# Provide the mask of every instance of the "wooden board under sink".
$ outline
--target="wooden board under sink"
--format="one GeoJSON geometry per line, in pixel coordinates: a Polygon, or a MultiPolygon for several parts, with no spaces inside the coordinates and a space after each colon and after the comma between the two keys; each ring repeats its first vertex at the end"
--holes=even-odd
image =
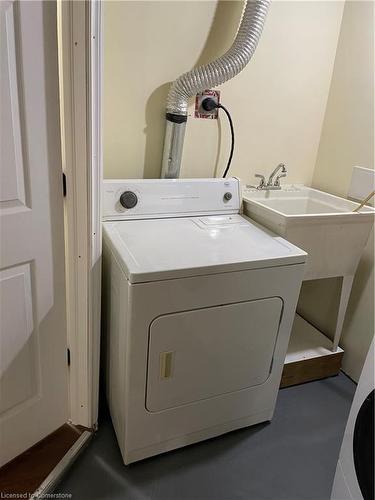
{"type": "Polygon", "coordinates": [[[337,375],[340,371],[342,359],[344,352],[339,346],[336,352],[332,352],[332,341],[328,338],[312,325],[302,318],[300,315],[296,314],[282,376],[280,387],[282,388],[328,377],[337,375]]]}

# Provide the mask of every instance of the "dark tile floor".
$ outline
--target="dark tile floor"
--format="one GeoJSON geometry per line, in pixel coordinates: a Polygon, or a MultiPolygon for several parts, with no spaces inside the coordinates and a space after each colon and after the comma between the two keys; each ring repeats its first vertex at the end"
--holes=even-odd
{"type": "Polygon", "coordinates": [[[244,429],[125,467],[122,462],[113,429],[108,416],[103,418],[98,433],[56,489],[55,493],[71,493],[73,500],[117,499],[128,500],[262,500],[329,500],[330,493],[342,438],[356,385],[341,373],[336,377],[280,390],[274,420],[269,424],[260,424],[251,428],[244,429]]]}

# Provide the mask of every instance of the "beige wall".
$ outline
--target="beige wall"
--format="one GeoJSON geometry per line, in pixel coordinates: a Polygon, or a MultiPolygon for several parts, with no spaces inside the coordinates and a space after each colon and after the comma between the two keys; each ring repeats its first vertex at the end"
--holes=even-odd
{"type": "MultiPolygon", "coordinates": [[[[353,166],[358,165],[374,169],[374,4],[370,2],[346,2],[332,80],[313,179],[313,186],[345,197],[347,196],[353,166]]],[[[344,369],[353,379],[358,380],[362,366],[374,332],[374,235],[372,234],[361,261],[355,279],[344,326],[342,345],[345,351],[343,365],[344,369]]],[[[300,301],[300,307],[307,318],[325,331],[333,333],[340,283],[336,280],[325,280],[320,283],[312,282],[304,284],[300,301]]]]}
{"type": "MultiPolygon", "coordinates": [[[[159,177],[163,144],[165,101],[170,82],[182,73],[223,53],[231,45],[241,14],[243,2],[229,1],[114,2],[106,1],[104,7],[104,177],[159,177]]],[[[272,3],[261,40],[253,60],[238,77],[220,87],[223,102],[232,112],[236,133],[236,148],[231,174],[240,176],[245,181],[253,181],[254,172],[269,172],[281,160],[289,166],[289,181],[311,183],[332,72],[342,14],[343,3],[330,1],[276,2],[272,3]]],[[[225,167],[229,148],[229,133],[227,121],[223,115],[222,121],[200,120],[191,117],[188,122],[181,175],[185,177],[220,176],[225,167]]]]}

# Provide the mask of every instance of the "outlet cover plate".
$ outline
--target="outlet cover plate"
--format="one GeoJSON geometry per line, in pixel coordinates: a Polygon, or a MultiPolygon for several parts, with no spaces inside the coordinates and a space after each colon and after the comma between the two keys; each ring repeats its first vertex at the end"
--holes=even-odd
{"type": "Polygon", "coordinates": [[[203,109],[201,105],[203,100],[208,97],[213,98],[218,105],[220,101],[220,90],[206,90],[196,95],[195,106],[195,118],[214,119],[218,119],[218,109],[216,108],[211,111],[207,111],[203,109]]]}

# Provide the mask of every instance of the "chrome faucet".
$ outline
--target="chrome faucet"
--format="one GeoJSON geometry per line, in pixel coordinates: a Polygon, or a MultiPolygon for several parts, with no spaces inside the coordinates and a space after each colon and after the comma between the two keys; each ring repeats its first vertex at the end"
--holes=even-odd
{"type": "Polygon", "coordinates": [[[280,163],[273,171],[269,177],[267,183],[264,175],[259,174],[255,174],[255,178],[256,177],[260,179],[258,186],[247,185],[248,188],[255,188],[259,190],[280,190],[281,188],[280,182],[280,178],[286,177],[287,173],[287,169],[284,163],[280,163]],[[281,169],[281,173],[277,174],[281,169]],[[275,180],[274,180],[275,174],[276,176],[275,180]]]}
{"type": "Polygon", "coordinates": [[[286,176],[287,172],[287,170],[285,164],[281,163],[277,165],[277,166],[274,170],[269,177],[266,187],[267,186],[268,188],[273,187],[280,188],[280,183],[279,179],[286,176]],[[275,182],[273,182],[273,179],[276,174],[280,169],[282,173],[277,176],[275,182]]]}

